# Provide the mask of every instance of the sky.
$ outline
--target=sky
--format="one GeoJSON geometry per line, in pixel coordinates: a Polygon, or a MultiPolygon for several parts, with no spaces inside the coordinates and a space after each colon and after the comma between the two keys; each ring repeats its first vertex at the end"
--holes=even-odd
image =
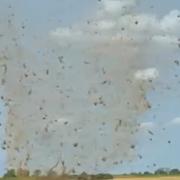
{"type": "MultiPolygon", "coordinates": [[[[73,119],[74,125],[81,124],[88,130],[76,137],[81,143],[86,145],[85,141],[92,144],[95,140],[103,146],[108,139],[110,151],[108,155],[110,161],[118,158],[125,163],[115,163],[116,167],[107,162],[103,164],[99,162],[96,168],[94,159],[102,154],[101,146],[97,144],[97,152],[92,152],[92,158],[87,158],[88,147],[80,153],[85,159],[79,156],[79,151],[72,152],[72,148],[68,146],[61,148],[65,158],[70,154],[88,165],[76,169],[78,173],[84,169],[90,172],[108,172],[116,174],[125,172],[152,171],[158,168],[180,168],[180,159],[178,155],[180,148],[179,134],[180,120],[180,78],[179,62],[180,52],[178,45],[180,22],[180,2],[176,0],[169,1],[159,0],[136,0],[104,0],[99,1],[93,0],[80,0],[76,1],[70,0],[41,0],[37,1],[1,0],[0,5],[1,16],[0,21],[0,38],[4,38],[0,43],[1,57],[1,78],[4,78],[4,59],[8,59],[7,63],[8,71],[5,75],[7,84],[1,86],[2,97],[7,95],[10,99],[14,98],[14,102],[8,106],[4,105],[7,101],[2,98],[0,104],[0,137],[2,145],[7,132],[13,132],[15,136],[24,135],[25,139],[18,139],[20,147],[29,138],[34,146],[31,159],[40,157],[38,165],[47,170],[43,165],[43,157],[52,153],[57,154],[57,148],[44,149],[60,137],[65,141],[70,142],[74,140],[71,131],[71,127],[67,128],[69,138],[65,137],[66,133],[61,127],[47,127],[57,131],[59,130],[63,132],[54,136],[45,134],[35,139],[32,132],[41,127],[34,120],[40,116],[32,107],[40,102],[40,98],[48,96],[46,100],[50,105],[43,108],[47,108],[50,118],[59,118],[60,123],[66,121],[63,119],[73,119]],[[65,69],[59,82],[65,86],[61,90],[66,90],[72,97],[72,101],[62,98],[63,105],[56,101],[57,95],[53,85],[56,81],[55,73],[46,79],[41,72],[48,67],[54,72],[59,72],[56,62],[49,60],[55,58],[49,52],[51,48],[55,50],[55,55],[62,55],[67,58],[68,69],[73,67],[71,72],[65,69]],[[134,130],[139,124],[139,131],[133,139],[128,132],[118,134],[111,132],[114,122],[110,121],[105,131],[109,136],[101,139],[96,133],[97,121],[102,118],[107,119],[117,116],[128,119],[128,130],[134,130]],[[95,93],[97,89],[105,96],[104,101],[115,107],[101,107],[95,108],[87,105],[85,98],[85,92],[90,88],[90,84],[94,84],[91,92],[95,93]],[[24,72],[20,66],[21,61],[27,64],[30,69],[40,72],[38,76],[42,81],[36,81],[32,78],[26,82],[16,82],[24,72]],[[101,81],[104,76],[99,73],[101,66],[110,71],[106,76],[106,82],[113,83],[110,88],[97,85],[97,80],[101,81]],[[36,94],[31,98],[25,96],[24,93],[30,85],[36,94]],[[28,132],[24,132],[19,127],[28,113],[35,113],[22,125],[28,132]],[[17,37],[16,43],[22,45],[17,47],[11,45],[11,37],[17,37]],[[122,105],[127,99],[132,103],[132,109],[122,105]],[[113,143],[117,143],[120,138],[120,149],[110,148],[113,143]],[[131,142],[136,143],[135,151],[127,148],[131,142]],[[14,120],[17,131],[8,127],[14,120]],[[146,105],[148,101],[152,108],[141,107],[141,103],[146,105]],[[127,78],[134,83],[131,86],[123,80],[127,78]],[[13,119],[12,115],[8,112],[15,113],[19,120],[13,119]],[[59,114],[57,106],[65,108],[59,114]],[[82,60],[87,66],[93,64],[90,68],[81,64],[82,60]],[[124,158],[124,151],[128,151],[127,158],[124,158]],[[45,153],[41,155],[38,153],[41,149],[45,153]],[[93,118],[92,122],[88,124],[89,118],[93,118]],[[81,136],[94,137],[84,139],[81,136]],[[119,62],[118,58],[126,59],[119,62]],[[39,142],[43,147],[37,146],[39,142]],[[142,87],[143,93],[139,92],[142,87]],[[47,142],[42,141],[45,137],[47,142]],[[22,54],[17,56],[17,52],[22,54]],[[122,100],[122,104],[117,101],[122,100]],[[87,122],[82,120],[87,118],[87,122]]],[[[20,157],[11,150],[15,147],[13,143],[8,151],[0,150],[0,174],[3,174],[7,166],[13,167],[17,164],[11,160],[20,157]],[[12,153],[12,157],[8,154],[12,153]]],[[[47,159],[48,164],[53,165],[58,156],[47,159]]],[[[27,146],[20,155],[25,158],[30,146],[27,146]]],[[[33,171],[36,167],[33,161],[26,163],[33,171]]],[[[89,101],[97,101],[97,96],[90,94],[89,101]]],[[[71,160],[67,158],[67,166],[71,169],[71,160]]],[[[17,163],[24,160],[20,159],[17,163]]]]}

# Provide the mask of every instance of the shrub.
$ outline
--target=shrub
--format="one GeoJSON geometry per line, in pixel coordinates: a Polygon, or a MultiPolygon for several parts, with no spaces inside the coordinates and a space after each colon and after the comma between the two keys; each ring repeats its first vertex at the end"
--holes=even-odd
{"type": "Polygon", "coordinates": [[[41,174],[41,170],[38,169],[33,172],[33,176],[40,176],[41,174]]]}
{"type": "Polygon", "coordinates": [[[169,173],[169,174],[174,175],[180,174],[180,170],[178,169],[172,169],[169,173]]]}
{"type": "Polygon", "coordinates": [[[16,177],[16,173],[14,169],[9,169],[11,170],[7,170],[7,171],[4,175],[4,177],[16,177]]]}
{"type": "Polygon", "coordinates": [[[47,176],[53,177],[51,176],[57,176],[57,172],[53,170],[49,170],[51,171],[48,171],[47,176]]]}
{"type": "Polygon", "coordinates": [[[24,177],[28,177],[30,173],[28,169],[19,168],[17,171],[17,176],[24,177]]]}
{"type": "Polygon", "coordinates": [[[161,169],[157,169],[154,174],[159,175],[165,175],[169,174],[168,170],[167,170],[163,168],[159,168],[161,169]]]}

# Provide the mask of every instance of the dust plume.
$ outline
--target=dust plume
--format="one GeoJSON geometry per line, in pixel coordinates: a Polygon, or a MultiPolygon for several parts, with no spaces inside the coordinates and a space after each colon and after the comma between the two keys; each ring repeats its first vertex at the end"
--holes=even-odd
{"type": "MultiPolygon", "coordinates": [[[[45,172],[52,168],[59,173],[80,173],[84,171],[90,173],[106,172],[111,168],[136,159],[137,158],[136,145],[137,140],[136,138],[139,128],[138,116],[147,110],[151,107],[146,98],[146,92],[152,85],[152,81],[159,76],[156,67],[148,67],[147,62],[146,55],[148,48],[161,39],[161,31],[155,27],[157,19],[148,15],[140,15],[135,13],[136,1],[124,0],[119,1],[111,0],[105,0],[100,3],[100,8],[95,17],[83,24],[75,24],[71,27],[61,27],[51,31],[44,39],[37,39],[27,43],[29,46],[24,45],[21,38],[17,37],[15,44],[10,43],[11,37],[7,36],[6,40],[9,38],[8,48],[3,49],[8,59],[2,63],[4,70],[2,74],[4,94],[4,101],[7,107],[8,117],[6,123],[6,136],[7,164],[8,168],[15,168],[23,167],[31,170],[40,169],[45,172]],[[150,18],[152,25],[147,30],[145,24],[150,18]]],[[[9,30],[8,35],[13,33],[9,30]]]]}

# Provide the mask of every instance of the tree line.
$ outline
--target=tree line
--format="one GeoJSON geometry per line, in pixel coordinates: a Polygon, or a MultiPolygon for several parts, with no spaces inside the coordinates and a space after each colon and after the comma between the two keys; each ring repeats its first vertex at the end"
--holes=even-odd
{"type": "Polygon", "coordinates": [[[158,169],[153,172],[146,171],[144,172],[140,172],[136,173],[138,172],[133,172],[129,174],[124,174],[122,175],[128,176],[126,175],[137,176],[156,176],[161,175],[159,176],[168,175],[180,175],[180,169],[174,168],[175,169],[164,168],[160,168],[158,169]]]}
{"type": "MultiPolygon", "coordinates": [[[[24,176],[28,177],[29,176],[33,176],[37,177],[44,176],[58,176],[57,172],[52,170],[53,171],[48,171],[47,174],[44,175],[41,170],[38,169],[34,171],[34,172],[30,174],[29,170],[19,168],[21,169],[16,170],[12,169],[7,170],[7,171],[4,175],[4,177],[11,177],[24,176]]],[[[129,174],[121,174],[124,176],[157,176],[176,175],[180,175],[180,169],[175,169],[177,168],[172,169],[164,168],[160,168],[153,172],[145,171],[146,172],[142,172],[136,173],[138,172],[133,172],[129,174]]],[[[91,177],[91,179],[113,179],[113,176],[110,174],[105,174],[89,175],[84,172],[82,174],[78,175],[72,175],[74,176],[78,176],[80,180],[81,179],[86,179],[86,177],[91,177]]],[[[68,176],[67,174],[66,176],[68,176]]]]}
{"type": "Polygon", "coordinates": [[[37,177],[74,177],[75,179],[82,180],[93,180],[100,179],[98,180],[107,179],[113,179],[113,175],[109,174],[105,174],[101,173],[103,174],[90,175],[84,172],[79,175],[70,175],[66,174],[58,175],[58,173],[57,172],[53,170],[49,171],[45,174],[42,173],[41,170],[38,169],[36,170],[31,174],[30,174],[29,170],[25,169],[21,169],[21,168],[16,171],[17,170],[12,169],[6,170],[8,171],[4,174],[4,178],[15,177],[31,177],[29,176],[34,177],[32,176],[37,177]]]}

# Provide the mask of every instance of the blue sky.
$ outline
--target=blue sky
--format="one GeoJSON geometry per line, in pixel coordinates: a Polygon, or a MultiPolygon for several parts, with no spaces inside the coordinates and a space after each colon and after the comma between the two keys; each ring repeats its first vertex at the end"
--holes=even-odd
{"type": "MultiPolygon", "coordinates": [[[[176,118],[180,117],[180,78],[180,67],[174,61],[180,59],[180,50],[173,46],[168,46],[165,41],[164,45],[155,44],[155,46],[149,45],[150,50],[144,53],[147,64],[146,62],[145,68],[157,66],[160,76],[153,83],[153,89],[149,89],[146,93],[146,95],[151,104],[152,108],[138,116],[139,120],[147,126],[138,136],[137,149],[138,154],[142,155],[143,159],[135,159],[133,162],[109,168],[109,171],[115,173],[122,172],[154,170],[161,167],[174,168],[180,168],[180,158],[179,154],[180,148],[180,143],[179,139],[180,133],[180,121],[172,121],[176,118]],[[147,134],[147,128],[154,132],[154,135],[147,134]],[[152,141],[148,140],[152,137],[152,141]],[[172,143],[168,143],[169,140],[172,143]]],[[[45,38],[49,32],[54,31],[54,32],[60,27],[70,27],[76,25],[77,30],[81,24],[94,17],[99,8],[99,4],[102,3],[95,0],[80,0],[76,1],[70,0],[64,0],[60,1],[54,0],[41,0],[37,1],[33,0],[29,1],[17,0],[12,1],[8,0],[1,0],[0,5],[1,16],[0,21],[0,26],[4,25],[4,19],[8,19],[8,14],[15,13],[14,21],[17,27],[17,33],[23,31],[19,28],[23,23],[26,27],[23,33],[27,34],[22,41],[22,44],[32,50],[34,41],[30,38],[37,35],[39,38],[45,38]],[[13,7],[8,8],[9,4],[13,7]]],[[[180,1],[176,0],[169,1],[159,0],[145,0],[140,2],[135,8],[134,13],[151,14],[159,18],[166,16],[171,11],[175,9],[180,11],[180,1]]],[[[1,109],[0,122],[4,125],[0,128],[1,142],[3,138],[3,132],[5,128],[5,110],[3,107],[3,101],[0,105],[1,109]]],[[[5,152],[0,149],[0,174],[3,174],[5,165],[5,152]]],[[[160,33],[155,31],[156,27],[149,33],[160,33]]],[[[178,36],[177,30],[175,29],[173,33],[178,36]]],[[[139,34],[135,31],[135,35],[139,38],[139,34]]],[[[77,43],[82,43],[78,39],[77,43]]],[[[168,35],[171,37],[172,34],[168,35]]]]}

